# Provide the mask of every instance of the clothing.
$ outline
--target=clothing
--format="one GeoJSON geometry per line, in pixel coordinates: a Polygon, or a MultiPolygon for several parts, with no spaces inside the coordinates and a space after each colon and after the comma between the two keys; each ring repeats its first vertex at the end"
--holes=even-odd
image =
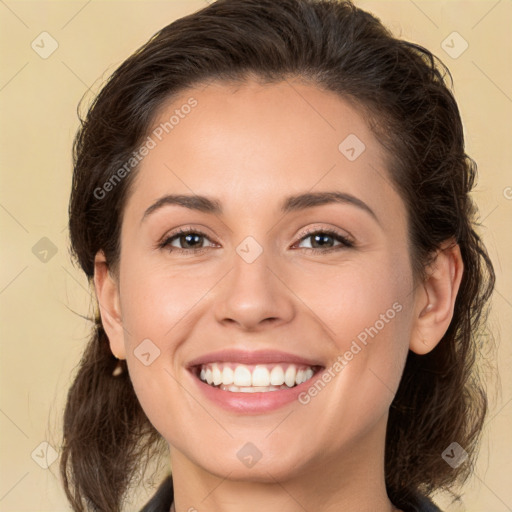
{"type": "MultiPolygon", "coordinates": [[[[173,502],[174,496],[172,478],[170,474],[162,483],[154,495],[139,512],[169,512],[171,506],[173,502]]],[[[419,496],[413,500],[407,508],[402,507],[403,512],[440,512],[442,511],[425,496],[419,496]]]]}

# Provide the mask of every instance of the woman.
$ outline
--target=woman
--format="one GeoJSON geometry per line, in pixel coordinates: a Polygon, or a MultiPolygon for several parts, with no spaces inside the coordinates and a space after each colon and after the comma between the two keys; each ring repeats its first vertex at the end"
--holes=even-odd
{"type": "Polygon", "coordinates": [[[458,106],[443,79],[448,72],[425,48],[393,38],[377,19],[348,2],[303,0],[222,0],[167,26],[119,67],[92,104],[75,141],[73,187],[70,204],[70,233],[73,253],[95,288],[98,310],[94,331],[70,390],[65,413],[61,470],[72,509],[120,511],[128,490],[155,455],[168,451],[173,471],[143,510],[274,511],[416,511],[439,510],[428,497],[435,491],[453,488],[468,476],[486,412],[486,399],[474,367],[479,331],[494,284],[493,268],[474,226],[475,208],[469,196],[477,168],[466,154],[458,106]]]}

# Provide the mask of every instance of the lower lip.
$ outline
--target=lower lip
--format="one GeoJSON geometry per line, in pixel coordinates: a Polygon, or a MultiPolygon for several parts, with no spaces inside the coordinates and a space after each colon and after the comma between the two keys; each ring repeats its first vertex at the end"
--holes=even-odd
{"type": "Polygon", "coordinates": [[[316,380],[323,369],[313,375],[309,380],[291,388],[287,389],[273,391],[249,393],[225,391],[207,384],[192,373],[192,377],[200,390],[208,399],[228,411],[246,414],[255,414],[269,412],[273,411],[293,402],[298,400],[300,393],[308,389],[312,383],[316,380]]]}

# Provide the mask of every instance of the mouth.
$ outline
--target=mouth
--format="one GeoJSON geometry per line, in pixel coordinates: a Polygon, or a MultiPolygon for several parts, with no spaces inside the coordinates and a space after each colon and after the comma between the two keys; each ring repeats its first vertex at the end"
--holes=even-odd
{"type": "Polygon", "coordinates": [[[204,355],[189,362],[188,369],[196,385],[197,389],[207,400],[231,413],[246,415],[271,413],[284,407],[296,403],[300,394],[305,391],[325,368],[320,360],[308,359],[292,354],[271,350],[250,351],[229,349],[204,355]]]}
{"type": "Polygon", "coordinates": [[[291,389],[311,380],[323,367],[319,365],[312,365],[288,362],[249,364],[230,361],[215,361],[191,366],[192,373],[200,380],[207,385],[220,390],[233,393],[264,393],[291,389]]]}

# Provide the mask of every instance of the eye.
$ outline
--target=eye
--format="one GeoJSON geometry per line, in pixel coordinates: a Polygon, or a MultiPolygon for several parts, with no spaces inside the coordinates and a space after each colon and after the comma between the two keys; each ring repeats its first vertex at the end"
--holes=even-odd
{"type": "MultiPolygon", "coordinates": [[[[209,240],[206,234],[198,230],[186,229],[181,229],[177,232],[165,237],[163,241],[159,245],[160,248],[169,250],[171,252],[176,251],[182,253],[196,253],[200,251],[203,251],[208,248],[203,246],[204,240],[209,240]]],[[[212,246],[216,246],[212,242],[212,246]]]]}
{"type": "Polygon", "coordinates": [[[319,229],[309,232],[301,238],[299,244],[304,241],[310,239],[309,246],[303,247],[305,246],[299,247],[314,252],[327,252],[354,247],[354,243],[346,236],[333,230],[323,229],[319,229]],[[338,241],[338,245],[334,244],[338,241]]]}
{"type": "MultiPolygon", "coordinates": [[[[321,252],[329,252],[354,247],[354,243],[346,236],[333,230],[325,229],[317,229],[304,234],[299,241],[299,248],[316,253],[321,252]],[[309,246],[300,246],[300,244],[310,239],[309,246]]],[[[195,254],[203,252],[209,248],[217,246],[213,242],[208,246],[203,246],[204,242],[209,239],[206,234],[200,231],[191,229],[180,229],[180,230],[165,237],[158,245],[159,248],[168,250],[170,252],[176,252],[184,254],[195,254]]]]}

